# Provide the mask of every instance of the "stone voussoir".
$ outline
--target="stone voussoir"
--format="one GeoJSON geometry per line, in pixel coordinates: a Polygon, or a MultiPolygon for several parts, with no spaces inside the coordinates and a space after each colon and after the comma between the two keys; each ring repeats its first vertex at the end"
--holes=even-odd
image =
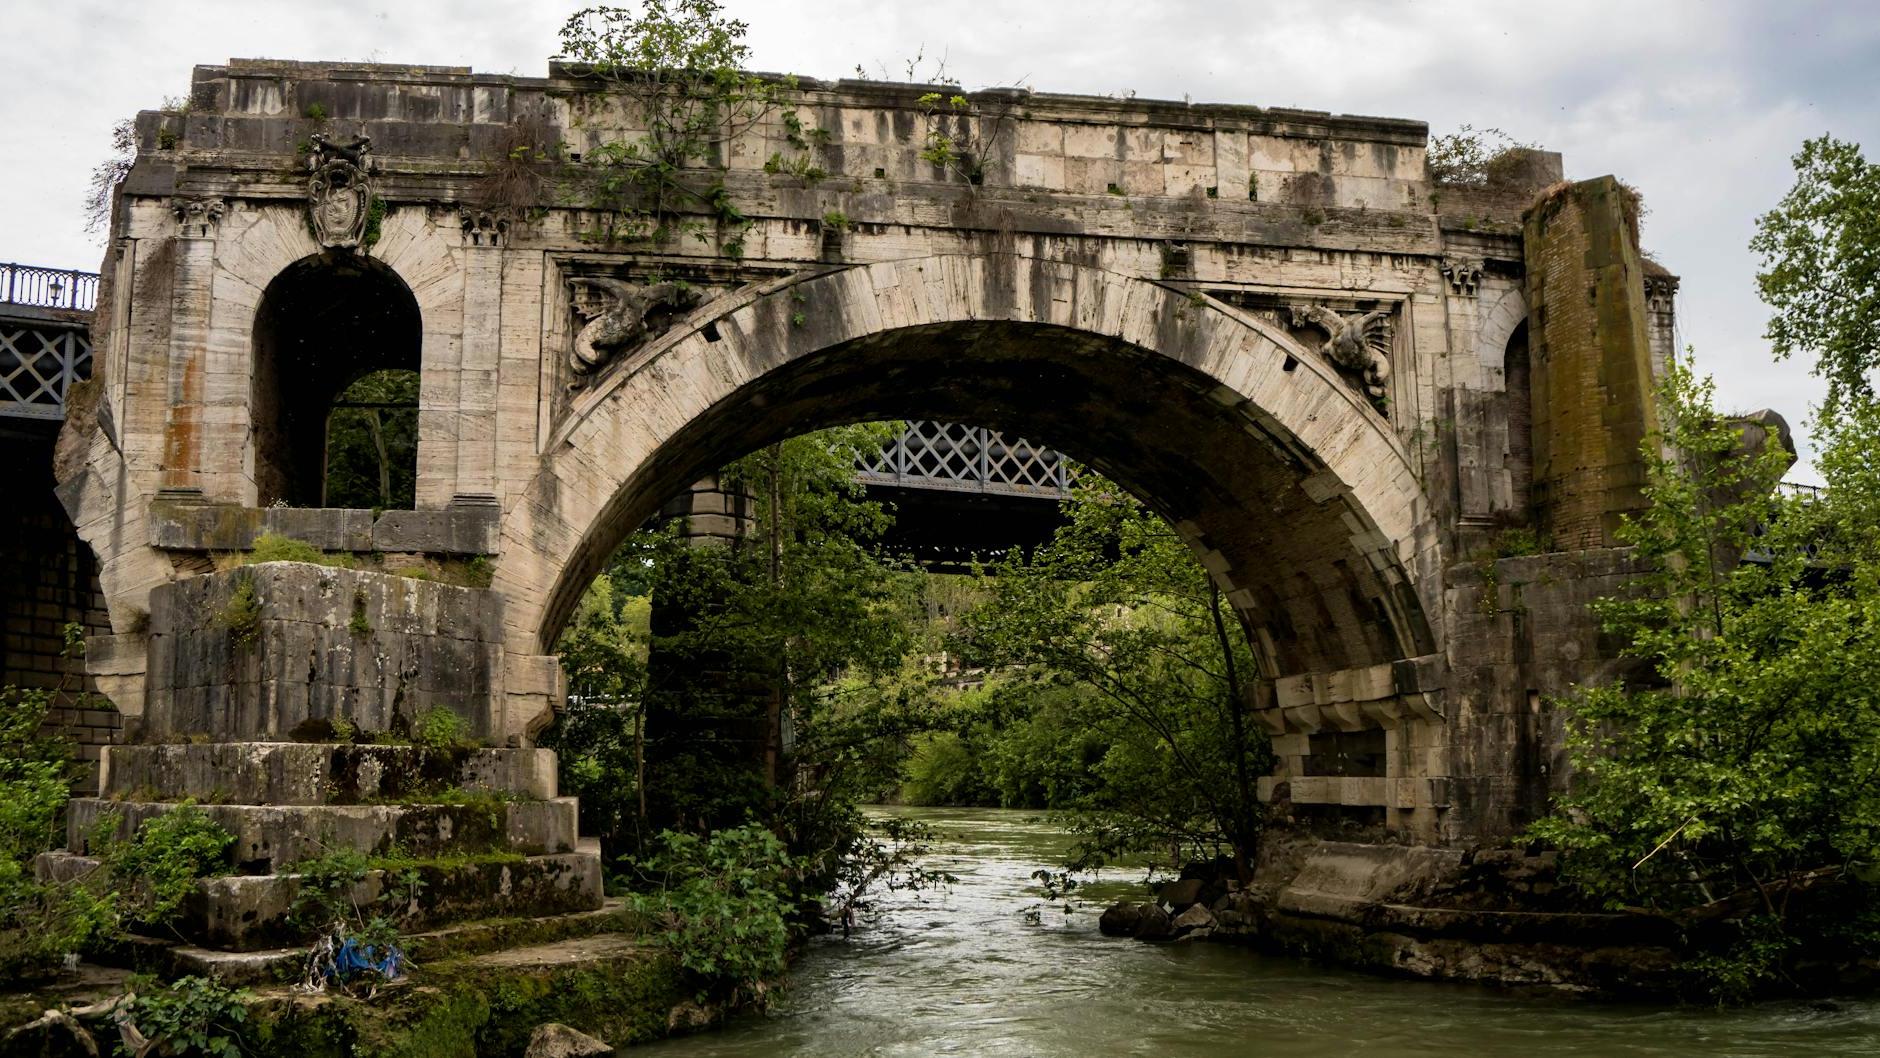
{"type": "Polygon", "coordinates": [[[129,745],[104,747],[100,795],[114,800],[180,800],[279,805],[347,804],[434,795],[440,790],[453,789],[471,793],[502,792],[523,799],[546,800],[558,796],[555,755],[546,749],[495,749],[441,750],[418,747],[289,742],[240,742],[232,743],[129,745]]]}

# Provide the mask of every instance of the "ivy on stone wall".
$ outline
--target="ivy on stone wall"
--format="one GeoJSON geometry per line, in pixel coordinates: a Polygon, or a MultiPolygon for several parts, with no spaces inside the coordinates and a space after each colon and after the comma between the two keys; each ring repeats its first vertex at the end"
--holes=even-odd
{"type": "Polygon", "coordinates": [[[746,22],[725,17],[717,0],[646,0],[635,8],[592,6],[572,14],[561,30],[561,60],[579,64],[587,75],[604,81],[624,106],[631,133],[590,146],[571,170],[576,198],[599,215],[586,237],[607,244],[643,241],[662,246],[686,237],[715,243],[728,257],[742,257],[744,236],[753,223],[732,202],[724,184],[732,144],[774,118],[783,125],[792,154],[772,153],[764,171],[787,174],[812,182],[825,175],[808,153],[827,133],[805,126],[790,101],[797,84],[793,78],[766,78],[743,71],[749,56],[746,22]]]}

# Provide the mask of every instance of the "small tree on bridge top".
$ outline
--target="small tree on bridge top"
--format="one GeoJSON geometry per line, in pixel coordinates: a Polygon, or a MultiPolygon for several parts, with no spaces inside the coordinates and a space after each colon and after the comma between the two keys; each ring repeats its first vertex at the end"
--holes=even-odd
{"type": "MultiPolygon", "coordinates": [[[[805,152],[822,131],[805,129],[788,99],[795,78],[766,78],[743,71],[749,55],[744,21],[725,18],[716,0],[645,0],[637,7],[592,6],[575,12],[562,27],[560,60],[581,64],[589,75],[611,81],[624,96],[641,131],[639,136],[607,141],[588,151],[583,163],[584,195],[608,218],[593,237],[604,242],[648,240],[658,244],[686,234],[708,242],[715,227],[721,248],[730,257],[742,257],[743,236],[752,223],[731,202],[723,180],[728,146],[772,117],[780,118],[790,145],[805,152]]],[[[767,161],[765,171],[813,179],[822,175],[806,155],[787,160],[778,152],[767,161]]]]}

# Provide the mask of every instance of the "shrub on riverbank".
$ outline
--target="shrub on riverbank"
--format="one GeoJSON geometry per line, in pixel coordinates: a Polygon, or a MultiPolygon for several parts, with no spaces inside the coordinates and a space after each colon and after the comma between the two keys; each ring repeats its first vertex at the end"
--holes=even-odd
{"type": "Polygon", "coordinates": [[[1029,683],[1008,689],[995,680],[989,689],[961,694],[949,710],[962,718],[956,729],[931,733],[912,741],[899,800],[916,806],[973,806],[1068,810],[1082,807],[1104,787],[1101,768],[1112,741],[1084,720],[1086,688],[1029,683]]]}
{"type": "Polygon", "coordinates": [[[634,907],[659,924],[658,943],[670,951],[695,982],[702,997],[734,1001],[760,990],[785,970],[791,921],[801,909],[800,884],[801,867],[774,834],[760,826],[748,825],[701,836],[668,830],[658,836],[650,853],[631,860],[629,871],[649,888],[633,896],[634,907]]]}
{"type": "Polygon", "coordinates": [[[28,980],[51,971],[63,953],[80,950],[115,922],[110,904],[77,886],[44,884],[34,877],[33,857],[63,844],[63,818],[73,772],[70,744],[41,734],[53,700],[50,691],[9,687],[0,689],[0,979],[28,980]]]}
{"type": "Polygon", "coordinates": [[[1647,567],[1630,594],[1598,604],[1604,623],[1649,670],[1626,682],[1585,689],[1568,702],[1575,778],[1556,815],[1535,825],[1533,835],[1562,847],[1567,877],[1590,897],[1613,908],[1639,907],[1669,915],[1686,926],[1699,955],[1687,965],[1692,991],[1732,1002],[1773,990],[1820,987],[1839,968],[1880,957],[1880,903],[1872,883],[1880,858],[1880,629],[1880,480],[1871,456],[1880,449],[1880,403],[1848,397],[1837,416],[1819,423],[1826,493],[1806,499],[1786,497],[1776,487],[1790,460],[1772,437],[1760,448],[1745,444],[1741,429],[1712,408],[1710,384],[1674,365],[1660,395],[1661,435],[1647,442],[1650,506],[1621,530],[1647,567]]]}
{"type": "Polygon", "coordinates": [[[143,822],[136,832],[119,841],[116,815],[103,817],[91,838],[99,865],[71,876],[43,880],[35,874],[34,858],[65,845],[64,815],[76,768],[70,743],[44,732],[55,695],[50,690],[0,687],[0,980],[28,981],[54,974],[66,954],[88,954],[114,942],[127,926],[161,927],[174,919],[199,878],[227,870],[233,837],[188,802],[143,822]]]}

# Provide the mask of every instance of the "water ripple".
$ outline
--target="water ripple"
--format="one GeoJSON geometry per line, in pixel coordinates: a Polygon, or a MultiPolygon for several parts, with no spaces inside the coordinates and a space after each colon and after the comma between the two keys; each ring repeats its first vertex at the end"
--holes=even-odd
{"type": "Polygon", "coordinates": [[[1026,923],[1023,910],[1039,903],[1029,872],[1054,861],[1067,844],[1065,836],[1024,813],[978,810],[897,810],[927,819],[950,836],[935,859],[961,879],[947,895],[890,893],[880,913],[850,937],[818,939],[794,968],[787,993],[769,1016],[744,1018],[722,1031],[635,1050],[675,1058],[896,1058],[937,1055],[1045,1058],[1151,1054],[1160,1058],[1342,1058],[1355,1054],[1418,1058],[1789,1058],[1793,1056],[1880,1056],[1880,1002],[1861,1000],[1826,1006],[1775,1004],[1728,1012],[1604,1004],[1501,993],[1473,986],[1384,979],[1213,945],[1149,945],[1099,936],[1094,910],[1067,916],[1045,908],[1037,925],[1026,923]]]}

